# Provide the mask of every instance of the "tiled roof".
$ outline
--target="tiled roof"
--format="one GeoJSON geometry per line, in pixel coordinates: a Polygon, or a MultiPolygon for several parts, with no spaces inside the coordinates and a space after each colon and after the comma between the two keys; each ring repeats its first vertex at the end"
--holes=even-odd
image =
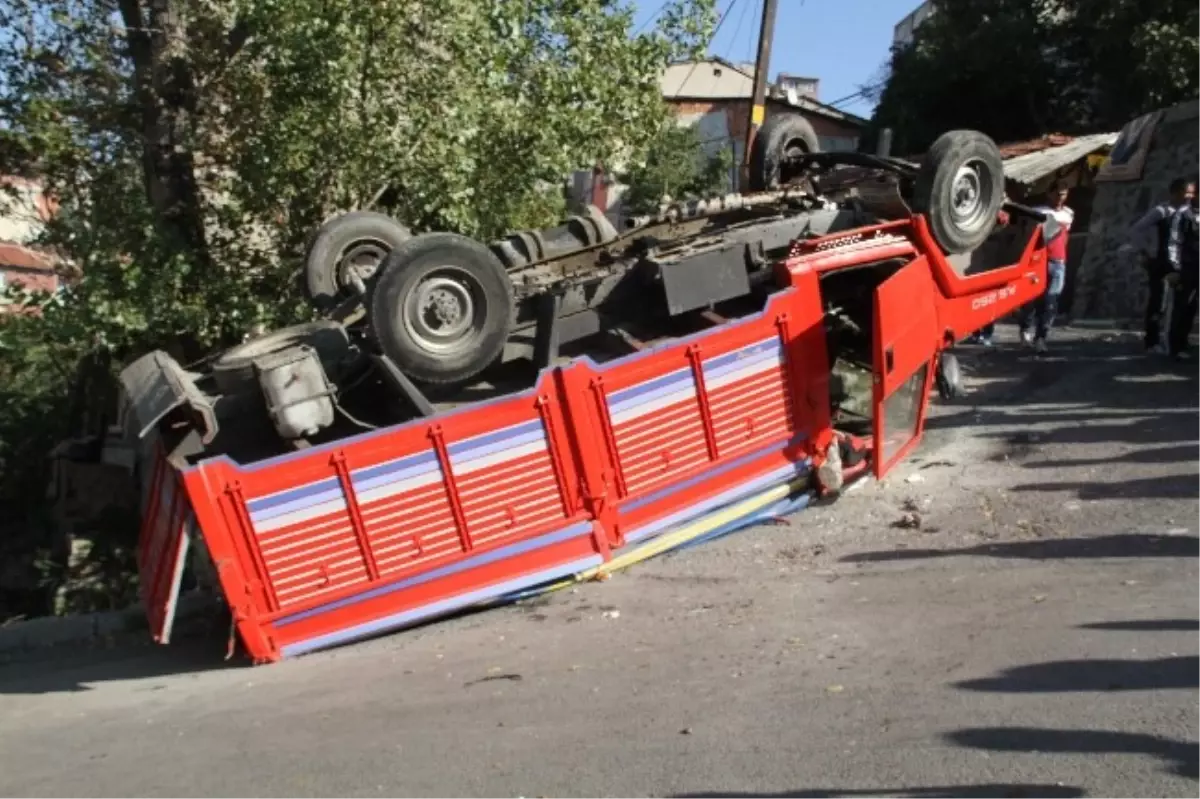
{"type": "Polygon", "coordinates": [[[0,242],[0,268],[8,267],[34,271],[54,272],[54,265],[50,258],[43,254],[22,245],[12,243],[0,242]]]}
{"type": "Polygon", "coordinates": [[[1002,158],[1009,159],[1024,155],[1043,151],[1054,147],[1058,147],[1071,142],[1075,137],[1059,133],[1051,133],[1040,137],[1024,141],[1008,143],[999,145],[1002,158]]]}

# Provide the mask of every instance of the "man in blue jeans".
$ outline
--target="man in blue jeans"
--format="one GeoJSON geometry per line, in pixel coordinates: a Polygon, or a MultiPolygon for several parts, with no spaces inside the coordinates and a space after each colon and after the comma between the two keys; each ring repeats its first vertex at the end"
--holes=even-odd
{"type": "MultiPolygon", "coordinates": [[[[994,343],[995,322],[986,325],[968,337],[966,341],[968,343],[981,345],[987,347],[992,347],[994,343]]],[[[997,216],[997,226],[1002,227],[1007,226],[1010,222],[1010,218],[1007,211],[1001,210],[997,216]]],[[[1006,203],[1009,197],[1005,193],[1004,199],[1006,203]]]]}
{"type": "Polygon", "coordinates": [[[1024,346],[1033,346],[1038,353],[1046,353],[1046,342],[1058,309],[1058,302],[1065,283],[1068,240],[1074,217],[1074,211],[1066,205],[1068,190],[1064,183],[1056,182],[1047,194],[1048,203],[1035,209],[1044,214],[1043,232],[1047,247],[1048,264],[1047,273],[1047,289],[1043,295],[1022,308],[1019,315],[1020,340],[1024,346]]]}

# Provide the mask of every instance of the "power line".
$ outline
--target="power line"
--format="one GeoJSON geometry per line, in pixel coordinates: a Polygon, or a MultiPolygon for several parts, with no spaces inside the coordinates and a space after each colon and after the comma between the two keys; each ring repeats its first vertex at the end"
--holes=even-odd
{"type": "MultiPolygon", "coordinates": [[[[748,32],[746,55],[745,57],[748,62],[756,60],[756,40],[753,25],[748,32]]],[[[764,0],[754,0],[754,6],[752,19],[761,19],[763,15],[763,4],[764,0]]]]}
{"type": "Polygon", "coordinates": [[[744,8],[731,37],[730,44],[730,61],[737,63],[739,59],[737,55],[737,50],[738,36],[751,5],[748,3],[742,7],[744,8]]]}
{"type": "Polygon", "coordinates": [[[825,104],[835,107],[857,99],[862,98],[866,99],[868,95],[872,94],[884,87],[887,81],[878,81],[878,82],[864,86],[854,93],[825,104]]]}
{"type": "Polygon", "coordinates": [[[668,4],[669,0],[664,0],[650,17],[647,18],[634,32],[634,36],[640,35],[647,27],[659,17],[668,4]]]}
{"type": "MultiPolygon", "coordinates": [[[[706,44],[706,51],[711,45],[732,10],[739,0],[731,0],[725,11],[719,19],[713,31],[706,44]]],[[[693,62],[689,71],[680,85],[681,92],[685,86],[686,87],[702,59],[698,59],[693,62]]]]}

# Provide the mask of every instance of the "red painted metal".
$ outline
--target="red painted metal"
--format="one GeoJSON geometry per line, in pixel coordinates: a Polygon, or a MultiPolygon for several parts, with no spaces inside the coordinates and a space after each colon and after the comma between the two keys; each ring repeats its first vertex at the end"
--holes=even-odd
{"type": "Polygon", "coordinates": [[[354,533],[357,540],[362,559],[370,580],[374,581],[379,579],[379,572],[366,530],[362,515],[346,464],[346,457],[344,451],[338,450],[331,458],[331,463],[334,467],[342,490],[354,533]]]}
{"type": "Polygon", "coordinates": [[[168,464],[161,448],[156,446],[153,451],[153,475],[150,481],[151,490],[141,528],[137,557],[141,601],[145,608],[152,638],[161,644],[169,641],[181,576],[188,548],[187,528],[190,518],[187,498],[183,491],[177,471],[168,464]]]}
{"type": "Polygon", "coordinates": [[[235,540],[244,541],[254,573],[250,587],[259,587],[265,595],[266,612],[274,612],[279,610],[280,605],[277,593],[261,549],[253,537],[253,527],[248,515],[240,481],[234,480],[227,484],[225,492],[236,522],[235,540]]]}
{"type": "Polygon", "coordinates": [[[608,408],[604,398],[604,384],[602,376],[593,376],[588,385],[589,391],[597,416],[596,422],[600,432],[609,461],[610,468],[605,469],[605,475],[611,475],[618,498],[627,494],[624,477],[622,471],[612,424],[608,408]]]}
{"type": "Polygon", "coordinates": [[[690,346],[687,352],[694,382],[698,408],[704,432],[706,446],[710,460],[715,461],[719,459],[718,445],[714,431],[712,414],[704,378],[703,363],[700,356],[701,348],[697,345],[690,346]]]}
{"type": "Polygon", "coordinates": [[[463,551],[470,552],[474,547],[468,528],[466,517],[453,473],[452,467],[442,431],[441,425],[432,425],[429,431],[429,436],[434,446],[442,473],[442,478],[452,514],[456,524],[463,551]]]}
{"type": "Polygon", "coordinates": [[[155,466],[142,527],[139,561],[155,599],[173,583],[159,570],[148,580],[144,564],[168,560],[180,547],[154,540],[165,529],[178,541],[191,521],[214,564],[242,645],[256,662],[267,662],[399,627],[570,575],[605,562],[617,550],[794,475],[822,458],[833,438],[821,279],[832,271],[903,259],[903,265],[877,287],[874,326],[876,365],[874,467],[881,476],[917,444],[937,359],[944,346],[1040,294],[1045,282],[1044,245],[1035,233],[1018,264],[965,279],[954,274],[919,216],[858,231],[799,242],[775,271],[782,287],[759,314],[712,327],[685,339],[651,345],[632,355],[599,366],[585,359],[545,372],[529,391],[356,437],[246,466],[219,457],[182,470],[160,459],[155,466]],[[883,405],[901,389],[914,394],[906,430],[883,430],[883,405]],[[161,525],[167,482],[186,491],[161,525]]]}
{"type": "Polygon", "coordinates": [[[561,503],[564,515],[569,516],[579,509],[577,498],[568,476],[563,451],[570,448],[570,438],[564,438],[561,425],[556,415],[557,405],[549,394],[540,394],[537,400],[537,407],[549,444],[548,449],[554,471],[556,483],[561,496],[561,503]]]}

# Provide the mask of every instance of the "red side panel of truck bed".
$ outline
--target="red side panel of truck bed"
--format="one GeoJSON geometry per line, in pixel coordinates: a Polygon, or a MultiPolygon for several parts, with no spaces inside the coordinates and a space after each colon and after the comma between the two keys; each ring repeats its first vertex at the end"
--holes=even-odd
{"type": "Polygon", "coordinates": [[[148,483],[143,500],[142,519],[137,557],[141,598],[146,611],[152,636],[158,643],[168,643],[189,547],[188,529],[192,523],[191,507],[179,472],[169,465],[156,445],[149,460],[152,465],[146,476],[148,483]]]}
{"type": "Polygon", "coordinates": [[[367,636],[577,573],[604,562],[616,548],[645,539],[759,489],[794,478],[808,467],[807,437],[825,418],[797,400],[794,389],[809,382],[808,365],[791,344],[790,330],[820,323],[820,307],[794,290],[774,295],[764,313],[601,366],[586,360],[544,373],[533,390],[264,462],[240,466],[226,459],[209,460],[182,474],[193,508],[244,641],[257,660],[272,660],[367,636]]]}

